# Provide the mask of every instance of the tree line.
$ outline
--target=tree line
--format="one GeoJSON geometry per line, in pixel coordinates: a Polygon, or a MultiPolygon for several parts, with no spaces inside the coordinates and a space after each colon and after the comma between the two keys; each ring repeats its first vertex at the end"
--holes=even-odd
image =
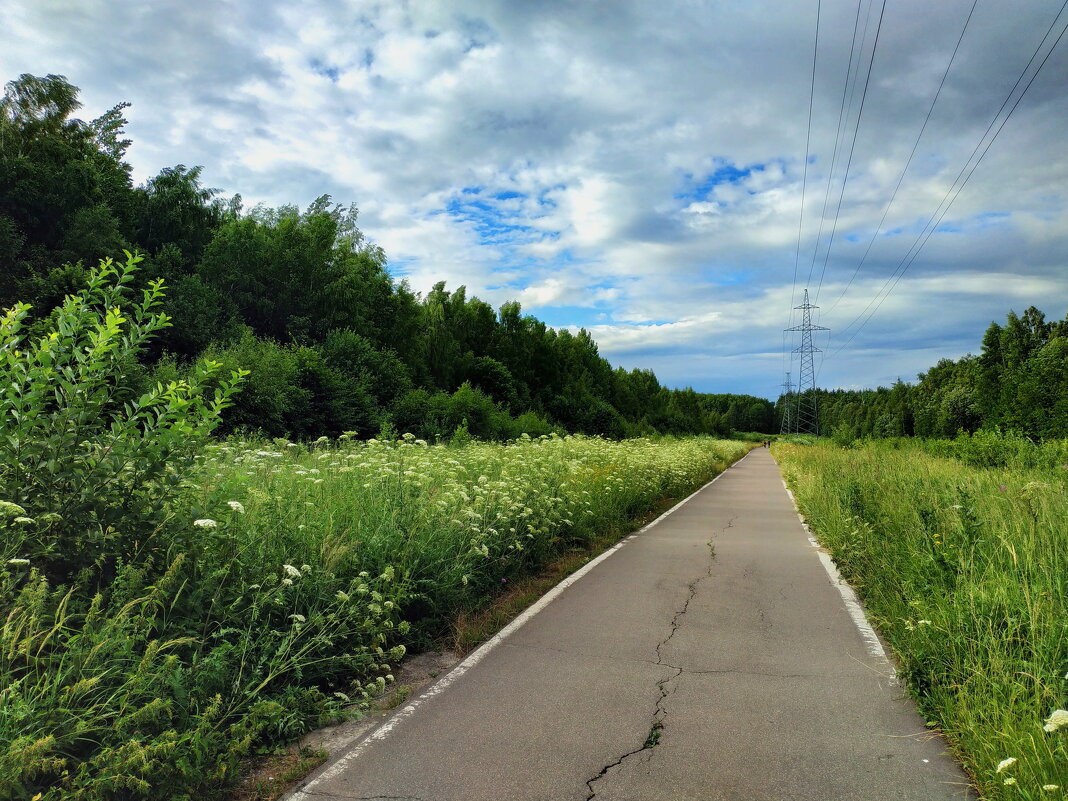
{"type": "MultiPolygon", "coordinates": [[[[1068,319],[1048,321],[1043,312],[1033,306],[1020,315],[1010,311],[1003,325],[993,321],[985,332],[978,355],[969,354],[956,360],[942,359],[911,384],[899,381],[891,387],[857,391],[839,390],[817,390],[821,434],[836,432],[843,437],[890,437],[909,436],[948,438],[982,429],[1011,431],[1036,439],[1068,438],[1068,319]]],[[[781,421],[786,399],[780,396],[776,405],[777,419],[781,421]]]]}
{"type": "Polygon", "coordinates": [[[0,307],[26,300],[40,321],[69,294],[85,287],[89,266],[127,250],[143,255],[140,283],[162,277],[166,286],[165,311],[173,320],[129,371],[129,381],[148,383],[185,374],[201,356],[252,371],[224,420],[224,430],[254,430],[268,436],[315,437],[351,431],[364,438],[385,431],[440,439],[460,432],[496,439],[561,430],[619,437],[658,433],[686,434],[773,430],[776,412],[771,401],[747,395],[713,394],[663,387],[651,370],[612,368],[587,331],[555,330],[509,301],[498,309],[442,282],[423,295],[389,274],[386,254],[359,231],[356,207],[336,204],[325,194],[303,210],[295,206],[243,208],[240,195],[225,199],[202,183],[200,167],[170,166],[142,185],[134,185],[126,154],[124,102],[88,123],[77,118],[78,89],[61,76],[22,76],[8,84],[0,106],[0,307]]]}

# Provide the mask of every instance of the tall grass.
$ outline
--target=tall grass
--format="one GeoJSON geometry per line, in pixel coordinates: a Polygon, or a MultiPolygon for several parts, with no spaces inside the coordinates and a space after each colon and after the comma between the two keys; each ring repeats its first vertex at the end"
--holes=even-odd
{"type": "Polygon", "coordinates": [[[1056,712],[1068,705],[1068,468],[980,468],[928,452],[928,445],[872,442],[859,447],[776,445],[774,451],[805,515],[846,576],[858,588],[872,616],[900,660],[901,671],[924,714],[946,732],[987,798],[1030,799],[1061,797],[1068,784],[1068,726],[1058,729],[1056,712]]]}
{"type": "MultiPolygon", "coordinates": [[[[228,443],[206,447],[179,498],[162,511],[170,532],[138,544],[138,560],[118,560],[108,584],[53,586],[33,560],[14,555],[0,567],[0,798],[79,799],[188,799],[214,796],[233,779],[241,758],[335,718],[385,687],[407,643],[429,640],[461,611],[477,609],[513,579],[607,530],[618,529],[665,497],[687,493],[744,453],[747,445],[704,438],[610,442],[594,438],[550,437],[505,444],[471,443],[461,447],[429,446],[409,436],[398,442],[228,443]]],[[[0,502],[0,533],[15,554],[33,521],[19,505],[0,502]]]]}
{"type": "Polygon", "coordinates": [[[456,612],[477,608],[510,580],[647,512],[661,499],[685,494],[747,452],[746,444],[702,438],[612,441],[585,437],[526,437],[508,444],[472,442],[462,447],[432,445],[408,435],[396,442],[320,442],[306,446],[281,440],[265,443],[232,442],[211,448],[203,463],[201,504],[195,511],[206,516],[224,508],[226,499],[241,499],[244,514],[226,514],[226,536],[241,544],[242,560],[254,563],[310,562],[321,570],[343,574],[362,569],[375,573],[395,565],[407,588],[405,615],[424,636],[434,636],[456,612]]]}

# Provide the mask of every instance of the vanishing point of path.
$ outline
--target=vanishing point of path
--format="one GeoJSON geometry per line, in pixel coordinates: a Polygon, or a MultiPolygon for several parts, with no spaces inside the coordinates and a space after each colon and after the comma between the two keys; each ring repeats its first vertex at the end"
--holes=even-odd
{"type": "Polygon", "coordinates": [[[801,524],[769,452],[759,448],[656,525],[627,541],[498,643],[461,667],[462,676],[445,676],[416,709],[328,765],[293,796],[304,801],[319,798],[431,801],[667,801],[813,801],[907,799],[930,801],[971,798],[964,777],[893,680],[890,667],[858,629],[801,524]]]}

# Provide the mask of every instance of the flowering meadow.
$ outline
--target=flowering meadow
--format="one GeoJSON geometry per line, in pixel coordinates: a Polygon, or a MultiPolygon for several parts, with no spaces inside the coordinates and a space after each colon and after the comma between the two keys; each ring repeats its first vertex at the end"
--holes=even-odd
{"type": "Polygon", "coordinates": [[[1068,780],[1068,464],[1033,467],[974,467],[974,461],[934,455],[929,444],[873,441],[850,448],[776,444],[773,450],[810,525],[864,600],[872,618],[896,654],[902,674],[926,718],[947,734],[986,799],[1064,799],[1068,780]]]}
{"type": "Polygon", "coordinates": [[[344,576],[363,569],[375,575],[394,567],[403,578],[405,616],[425,637],[437,634],[459,612],[479,608],[513,578],[525,574],[572,548],[584,546],[607,531],[622,531],[629,522],[654,508],[661,499],[686,494],[747,452],[743,443],[702,438],[612,441],[581,436],[522,438],[507,444],[470,442],[462,446],[431,445],[408,434],[394,442],[320,441],[307,446],[281,440],[255,444],[236,442],[210,446],[204,456],[198,514],[219,518],[213,537],[240,544],[241,560],[252,564],[310,563],[315,571],[344,576]]]}
{"type": "Polygon", "coordinates": [[[425,643],[444,631],[454,615],[483,606],[513,580],[610,531],[623,533],[631,522],[668,498],[687,494],[745,453],[749,445],[706,438],[608,441],[599,438],[551,436],[499,444],[430,445],[409,435],[394,441],[231,441],[205,444],[191,458],[176,495],[162,512],[161,532],[144,532],[127,559],[110,566],[111,581],[53,585],[36,557],[21,556],[30,539],[18,535],[39,525],[37,511],[10,502],[0,505],[0,529],[9,534],[0,575],[0,598],[7,614],[0,635],[0,797],[87,799],[142,797],[159,799],[207,797],[234,778],[242,758],[346,713],[386,687],[407,645],[425,643]]]}

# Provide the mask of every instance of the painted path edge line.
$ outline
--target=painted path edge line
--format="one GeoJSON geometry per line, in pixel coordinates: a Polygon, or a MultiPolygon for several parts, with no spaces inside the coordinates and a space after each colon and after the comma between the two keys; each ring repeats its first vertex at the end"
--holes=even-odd
{"type": "Polygon", "coordinates": [[[783,478],[783,486],[793,505],[796,513],[810,544],[814,549],[832,584],[838,591],[846,609],[863,640],[870,655],[885,664],[889,672],[888,677],[892,686],[897,684],[896,672],[886,653],[881,640],[868,619],[862,604],[852,586],[842,577],[838,568],[832,557],[815,538],[807,522],[801,513],[794,494],[783,478]]]}
{"type": "Polygon", "coordinates": [[[385,739],[401,723],[413,715],[422,704],[440,694],[465,673],[484,659],[490,652],[547,606],[566,589],[584,576],[630,541],[650,530],[714,483],[732,467],[748,457],[751,450],[695,491],[637,531],[624,538],[565,578],[431,686],[365,737],[357,742],[308,782],[285,797],[291,801],[310,801],[315,786],[321,782],[339,775],[373,743],[385,739]]]}

